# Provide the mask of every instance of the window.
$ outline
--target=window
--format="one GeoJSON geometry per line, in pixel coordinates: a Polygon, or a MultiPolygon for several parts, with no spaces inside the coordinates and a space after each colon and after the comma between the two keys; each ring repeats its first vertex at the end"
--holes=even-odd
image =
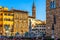
{"type": "Polygon", "coordinates": [[[7,13],[3,14],[6,15],[7,15],[7,13]]]}
{"type": "Polygon", "coordinates": [[[10,13],[7,15],[10,16],[10,13]]]}
{"type": "MultiPolygon", "coordinates": [[[[10,19],[6,18],[3,20],[8,21],[13,21],[15,19],[10,19]]],[[[1,20],[2,20],[2,19],[1,18],[1,20]]]]}
{"type": "Polygon", "coordinates": [[[10,19],[5,18],[4,20],[6,21],[10,21],[10,19]]]}
{"type": "Polygon", "coordinates": [[[56,6],[55,1],[51,1],[50,3],[50,7],[51,9],[56,8],[56,6]]]}
{"type": "Polygon", "coordinates": [[[6,31],[7,30],[9,29],[9,25],[4,25],[6,31]]]}
{"type": "Polygon", "coordinates": [[[54,24],[56,24],[56,16],[54,14],[54,24]]]}
{"type": "Polygon", "coordinates": [[[45,30],[44,28],[43,30],[45,30]]]}
{"type": "Polygon", "coordinates": [[[23,30],[20,31],[23,33],[23,30]]]}
{"type": "Polygon", "coordinates": [[[54,24],[52,24],[52,30],[54,30],[54,24]]]}
{"type": "Polygon", "coordinates": [[[3,15],[3,13],[0,14],[1,15],[3,15]]]}
{"type": "Polygon", "coordinates": [[[1,28],[3,26],[1,25],[0,25],[1,28]]]}
{"type": "Polygon", "coordinates": [[[40,30],[41,30],[41,29],[40,28],[40,30]]]}

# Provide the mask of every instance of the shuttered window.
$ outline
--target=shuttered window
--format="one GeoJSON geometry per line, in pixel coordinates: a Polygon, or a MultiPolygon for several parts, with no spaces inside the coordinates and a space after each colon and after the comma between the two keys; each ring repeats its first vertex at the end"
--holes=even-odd
{"type": "Polygon", "coordinates": [[[51,1],[50,3],[50,7],[51,9],[56,8],[56,2],[55,1],[51,1]]]}

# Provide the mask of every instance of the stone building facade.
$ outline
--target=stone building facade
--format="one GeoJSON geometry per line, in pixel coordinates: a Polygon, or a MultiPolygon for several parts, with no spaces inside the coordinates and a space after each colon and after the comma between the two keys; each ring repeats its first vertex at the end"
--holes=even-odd
{"type": "Polygon", "coordinates": [[[55,37],[60,38],[60,0],[46,0],[46,19],[47,17],[46,24],[46,36],[50,36],[50,37],[54,36],[54,38],[57,38],[55,37]]]}
{"type": "Polygon", "coordinates": [[[28,12],[26,11],[17,10],[13,10],[14,14],[14,34],[15,36],[18,32],[19,35],[23,35],[24,33],[29,31],[28,22],[28,12]]]}

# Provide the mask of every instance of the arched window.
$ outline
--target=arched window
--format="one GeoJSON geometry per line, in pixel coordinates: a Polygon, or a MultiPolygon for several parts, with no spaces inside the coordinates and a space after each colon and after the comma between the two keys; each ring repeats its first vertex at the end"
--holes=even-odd
{"type": "Polygon", "coordinates": [[[54,15],[54,24],[56,24],[56,15],[54,15]]]}
{"type": "Polygon", "coordinates": [[[56,2],[52,0],[50,3],[50,7],[51,9],[56,8],[56,2]]]}
{"type": "Polygon", "coordinates": [[[54,30],[54,24],[52,24],[52,30],[54,30]]]}

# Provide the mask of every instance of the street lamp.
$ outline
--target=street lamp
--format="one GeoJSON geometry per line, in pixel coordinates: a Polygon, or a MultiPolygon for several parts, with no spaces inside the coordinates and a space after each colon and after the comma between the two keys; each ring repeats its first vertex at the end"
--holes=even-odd
{"type": "Polygon", "coordinates": [[[52,24],[52,37],[54,40],[54,24],[52,24]]]}

